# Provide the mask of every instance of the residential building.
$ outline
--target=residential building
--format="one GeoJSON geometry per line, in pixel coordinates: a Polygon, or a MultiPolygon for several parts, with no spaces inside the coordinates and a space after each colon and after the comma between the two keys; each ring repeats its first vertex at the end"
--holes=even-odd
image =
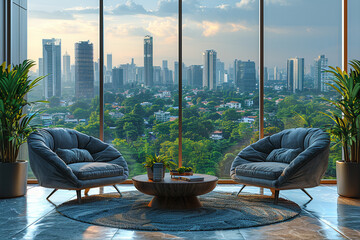
{"type": "Polygon", "coordinates": [[[166,122],[170,121],[170,112],[166,112],[159,110],[159,111],[154,113],[154,115],[156,119],[156,121],[162,122],[166,122]]]}

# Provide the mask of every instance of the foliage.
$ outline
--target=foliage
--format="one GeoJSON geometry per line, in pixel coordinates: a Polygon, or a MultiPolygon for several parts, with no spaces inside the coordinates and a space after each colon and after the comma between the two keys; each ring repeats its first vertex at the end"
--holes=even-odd
{"type": "Polygon", "coordinates": [[[146,156],[146,161],[142,163],[146,168],[153,168],[153,165],[156,163],[162,163],[166,168],[171,169],[171,167],[177,166],[176,165],[176,163],[171,159],[170,159],[163,155],[159,155],[153,154],[155,155],[150,155],[146,156]]]}
{"type": "Polygon", "coordinates": [[[355,162],[360,163],[360,91],[360,61],[354,60],[349,63],[353,68],[348,75],[347,71],[343,71],[339,68],[330,67],[330,70],[325,71],[332,74],[334,78],[332,79],[333,83],[328,83],[328,85],[338,92],[341,96],[341,98],[337,100],[325,99],[336,109],[329,112],[331,114],[323,113],[333,120],[335,124],[333,126],[330,130],[331,136],[337,140],[339,140],[343,147],[345,162],[355,162]]]}
{"type": "Polygon", "coordinates": [[[190,167],[180,167],[175,169],[172,171],[180,173],[181,174],[187,172],[191,172],[194,170],[190,167]]]}
{"type": "Polygon", "coordinates": [[[28,135],[34,130],[34,126],[30,126],[30,121],[40,112],[36,112],[32,114],[28,114],[24,113],[25,108],[41,101],[30,102],[26,99],[26,95],[35,87],[37,86],[40,80],[44,78],[43,76],[31,81],[28,75],[31,67],[35,65],[33,60],[25,60],[23,63],[12,67],[6,65],[5,61],[0,67],[0,122],[1,120],[0,129],[0,161],[14,163],[17,159],[19,153],[19,149],[22,144],[26,142],[28,135]]]}

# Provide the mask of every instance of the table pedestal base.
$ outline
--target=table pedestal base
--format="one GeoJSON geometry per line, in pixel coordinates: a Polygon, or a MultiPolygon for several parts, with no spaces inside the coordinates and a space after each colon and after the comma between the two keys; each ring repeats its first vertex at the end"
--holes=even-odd
{"type": "Polygon", "coordinates": [[[178,197],[159,197],[155,196],[148,205],[150,207],[165,209],[189,209],[198,208],[202,207],[202,205],[198,198],[196,196],[178,197]]]}

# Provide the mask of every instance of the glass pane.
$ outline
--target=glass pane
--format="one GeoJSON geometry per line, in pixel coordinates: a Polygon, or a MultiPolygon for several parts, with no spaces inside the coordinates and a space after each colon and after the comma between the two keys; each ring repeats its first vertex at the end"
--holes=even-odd
{"type": "Polygon", "coordinates": [[[359,30],[360,24],[360,16],[358,12],[358,9],[360,9],[360,1],[356,0],[349,0],[348,2],[349,6],[348,27],[348,54],[349,60],[351,60],[355,59],[360,60],[360,43],[359,45],[360,34],[359,30]]]}
{"type": "MultiPolygon", "coordinates": [[[[329,80],[329,76],[322,71],[329,66],[341,66],[341,0],[304,0],[302,1],[288,1],[284,4],[280,1],[270,1],[265,7],[265,82],[265,135],[270,135],[285,129],[300,127],[313,127],[325,130],[333,123],[330,119],[322,114],[330,108],[322,98],[329,98],[336,95],[326,84],[329,80]]],[[[331,150],[328,167],[324,178],[335,178],[335,161],[341,158],[341,149],[337,147],[331,150]]]]}
{"type": "MultiPolygon", "coordinates": [[[[258,11],[259,1],[222,1],[218,0],[212,1],[193,1],[183,1],[183,68],[183,153],[183,166],[192,167],[196,173],[203,173],[215,175],[221,178],[230,178],[230,167],[237,154],[252,141],[258,140],[258,79],[257,75],[258,63],[258,11]]],[[[168,148],[169,155],[172,149],[168,148]]]]}
{"type": "MultiPolygon", "coordinates": [[[[99,22],[98,5],[98,0],[81,1],[77,0],[73,1],[66,0],[58,3],[45,0],[33,0],[28,2],[28,57],[36,61],[36,65],[32,70],[32,76],[47,76],[28,96],[30,100],[47,100],[49,103],[39,104],[32,108],[29,112],[44,111],[31,122],[43,127],[61,127],[74,129],[95,137],[99,137],[99,80],[95,62],[98,57],[99,22]]],[[[34,178],[30,168],[29,178],[34,178]]]]}
{"type": "MultiPolygon", "coordinates": [[[[177,58],[178,35],[177,28],[178,21],[176,1],[140,0],[133,1],[120,0],[104,0],[106,12],[105,17],[105,70],[105,140],[110,143],[123,154],[129,166],[130,172],[130,177],[147,172],[142,164],[145,160],[146,155],[153,154],[164,154],[171,148],[173,152],[177,152],[176,142],[178,137],[178,88],[176,80],[174,81],[175,62],[177,58]]],[[[173,155],[172,159],[177,160],[177,155],[173,155]]]]}

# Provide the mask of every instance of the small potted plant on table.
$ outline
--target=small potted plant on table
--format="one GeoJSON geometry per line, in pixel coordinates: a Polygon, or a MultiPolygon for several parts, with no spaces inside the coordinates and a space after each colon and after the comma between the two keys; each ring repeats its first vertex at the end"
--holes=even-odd
{"type": "Polygon", "coordinates": [[[166,156],[162,155],[158,155],[154,154],[155,155],[150,155],[146,156],[146,161],[142,163],[147,170],[148,178],[151,180],[153,180],[153,167],[155,163],[162,163],[163,165],[163,179],[164,177],[166,168],[171,169],[172,166],[176,166],[176,164],[173,160],[169,160],[166,156]]]}
{"type": "Polygon", "coordinates": [[[192,176],[193,174],[193,169],[190,167],[180,167],[170,171],[170,175],[173,176],[192,176]]]}

